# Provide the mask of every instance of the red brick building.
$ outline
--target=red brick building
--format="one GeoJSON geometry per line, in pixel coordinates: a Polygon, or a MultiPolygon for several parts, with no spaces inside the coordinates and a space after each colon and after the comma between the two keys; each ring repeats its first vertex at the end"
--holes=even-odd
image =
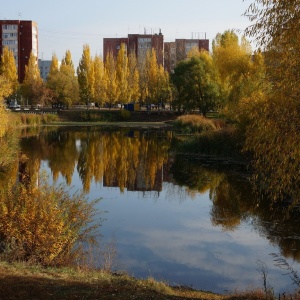
{"type": "Polygon", "coordinates": [[[18,72],[18,76],[19,82],[23,82],[25,75],[25,67],[28,63],[29,58],[32,51],[38,60],[38,27],[36,22],[32,21],[8,20],[0,20],[0,54],[1,56],[4,47],[7,47],[13,51],[17,67],[18,72]]]}
{"type": "Polygon", "coordinates": [[[172,72],[176,66],[179,61],[186,59],[189,52],[191,49],[195,48],[199,50],[204,50],[209,51],[209,40],[207,39],[176,39],[175,42],[165,42],[164,45],[164,65],[166,70],[170,72],[172,72]]]}
{"type": "Polygon", "coordinates": [[[104,61],[106,58],[108,53],[111,51],[116,59],[119,50],[122,43],[125,44],[126,49],[128,54],[134,52],[139,62],[141,62],[145,59],[147,51],[153,48],[155,49],[158,63],[164,65],[164,45],[163,36],[161,32],[158,34],[128,34],[128,37],[124,38],[103,38],[103,49],[104,61]]]}

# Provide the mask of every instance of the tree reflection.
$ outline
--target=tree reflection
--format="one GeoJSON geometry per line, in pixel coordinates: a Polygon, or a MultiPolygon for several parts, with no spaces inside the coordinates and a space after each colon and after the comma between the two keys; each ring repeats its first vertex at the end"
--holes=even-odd
{"type": "Polygon", "coordinates": [[[246,180],[242,181],[244,177],[242,173],[237,176],[231,172],[236,172],[233,165],[222,168],[220,162],[210,162],[206,159],[191,159],[181,156],[177,156],[171,170],[176,181],[178,183],[182,185],[187,185],[189,189],[197,191],[201,193],[208,192],[213,204],[211,212],[211,217],[212,223],[216,226],[221,226],[227,230],[232,230],[238,226],[242,220],[244,220],[248,218],[252,208],[253,199],[251,191],[251,187],[246,180]]]}
{"type": "Polygon", "coordinates": [[[88,129],[79,131],[59,130],[45,135],[23,139],[22,144],[23,150],[27,153],[30,158],[27,166],[31,171],[35,173],[39,166],[33,167],[34,162],[43,160],[47,161],[53,175],[54,181],[58,179],[59,174],[61,174],[69,186],[72,182],[72,176],[76,166],[82,182],[84,191],[89,193],[91,181],[102,182],[106,186],[118,186],[122,192],[126,188],[130,190],[161,190],[162,186],[163,170],[163,166],[168,162],[168,151],[170,147],[171,134],[165,131],[163,139],[157,133],[143,132],[138,131],[134,132],[126,131],[104,131],[88,129]]]}
{"type": "Polygon", "coordinates": [[[253,189],[245,173],[237,171],[234,165],[227,167],[223,167],[219,163],[209,162],[206,160],[201,160],[189,159],[182,156],[177,156],[171,169],[173,176],[177,183],[190,189],[200,192],[204,191],[209,192],[210,198],[213,204],[211,211],[211,222],[216,226],[220,226],[225,230],[234,230],[243,221],[251,220],[254,229],[267,239],[274,245],[278,245],[281,250],[281,255],[300,261],[300,230],[299,226],[300,212],[300,208],[288,205],[290,203],[283,203],[279,206],[270,205],[268,198],[259,199],[253,191],[253,189]]]}
{"type": "Polygon", "coordinates": [[[253,221],[253,225],[255,229],[259,231],[261,235],[268,239],[273,245],[277,245],[281,248],[281,253],[284,257],[288,257],[296,260],[300,263],[300,230],[299,226],[300,212],[299,208],[295,207],[291,208],[288,203],[283,203],[277,207],[273,206],[270,210],[270,202],[266,199],[262,199],[257,207],[255,211],[255,217],[253,221]]]}

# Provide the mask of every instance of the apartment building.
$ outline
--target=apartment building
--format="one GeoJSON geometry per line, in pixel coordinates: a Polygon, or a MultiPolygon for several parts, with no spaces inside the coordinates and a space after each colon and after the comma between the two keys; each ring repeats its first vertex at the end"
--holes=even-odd
{"type": "Polygon", "coordinates": [[[18,76],[19,82],[23,82],[25,75],[25,67],[28,63],[31,51],[38,60],[38,28],[37,23],[33,21],[19,20],[0,20],[0,54],[1,56],[4,47],[7,47],[13,51],[17,67],[18,72],[18,76]]]}
{"type": "MultiPolygon", "coordinates": [[[[38,65],[40,72],[41,78],[45,81],[47,81],[48,74],[49,74],[52,61],[53,60],[48,60],[38,59],[38,65]]],[[[61,61],[58,61],[58,67],[62,66],[61,65],[61,61]]]]}
{"type": "Polygon", "coordinates": [[[116,59],[119,50],[122,43],[124,44],[128,54],[131,53],[135,53],[139,63],[143,62],[145,59],[147,51],[153,48],[155,49],[158,63],[164,65],[164,53],[163,49],[164,45],[162,32],[160,30],[158,34],[130,34],[126,37],[120,38],[103,38],[103,47],[104,61],[106,58],[108,53],[111,52],[116,59]]]}
{"type": "Polygon", "coordinates": [[[164,63],[165,69],[171,72],[173,71],[179,61],[186,59],[189,52],[194,48],[195,48],[199,50],[204,50],[209,51],[209,40],[205,38],[206,39],[195,39],[191,38],[193,39],[176,39],[175,42],[165,42],[164,45],[164,63]]]}

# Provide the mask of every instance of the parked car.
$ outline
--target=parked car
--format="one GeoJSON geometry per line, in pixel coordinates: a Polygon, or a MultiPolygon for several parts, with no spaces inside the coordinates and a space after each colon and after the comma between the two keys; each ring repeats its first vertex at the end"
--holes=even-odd
{"type": "Polygon", "coordinates": [[[16,110],[20,110],[21,108],[21,106],[19,104],[13,103],[9,105],[9,109],[16,110]]]}

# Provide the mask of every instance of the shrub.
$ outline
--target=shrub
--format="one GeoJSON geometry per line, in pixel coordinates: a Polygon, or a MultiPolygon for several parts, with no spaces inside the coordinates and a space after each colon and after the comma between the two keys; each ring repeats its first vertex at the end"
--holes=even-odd
{"type": "Polygon", "coordinates": [[[94,206],[95,201],[88,203],[83,193],[76,193],[71,196],[70,191],[66,190],[64,186],[51,186],[46,183],[46,179],[42,176],[39,180],[39,186],[35,186],[37,181],[32,180],[33,183],[19,184],[17,186],[9,185],[7,189],[0,191],[0,239],[2,242],[2,258],[9,261],[20,260],[36,263],[46,266],[59,266],[73,264],[80,254],[79,242],[93,242],[93,237],[92,233],[96,225],[93,228],[90,224],[95,214],[94,206]]]}
{"type": "Polygon", "coordinates": [[[175,130],[181,133],[186,134],[196,134],[204,132],[211,131],[218,129],[222,126],[225,126],[222,122],[209,119],[199,115],[184,115],[179,117],[178,117],[174,123],[175,130]]]}
{"type": "Polygon", "coordinates": [[[131,115],[130,111],[126,110],[121,110],[120,113],[120,119],[124,121],[130,120],[131,119],[131,115]]]}

